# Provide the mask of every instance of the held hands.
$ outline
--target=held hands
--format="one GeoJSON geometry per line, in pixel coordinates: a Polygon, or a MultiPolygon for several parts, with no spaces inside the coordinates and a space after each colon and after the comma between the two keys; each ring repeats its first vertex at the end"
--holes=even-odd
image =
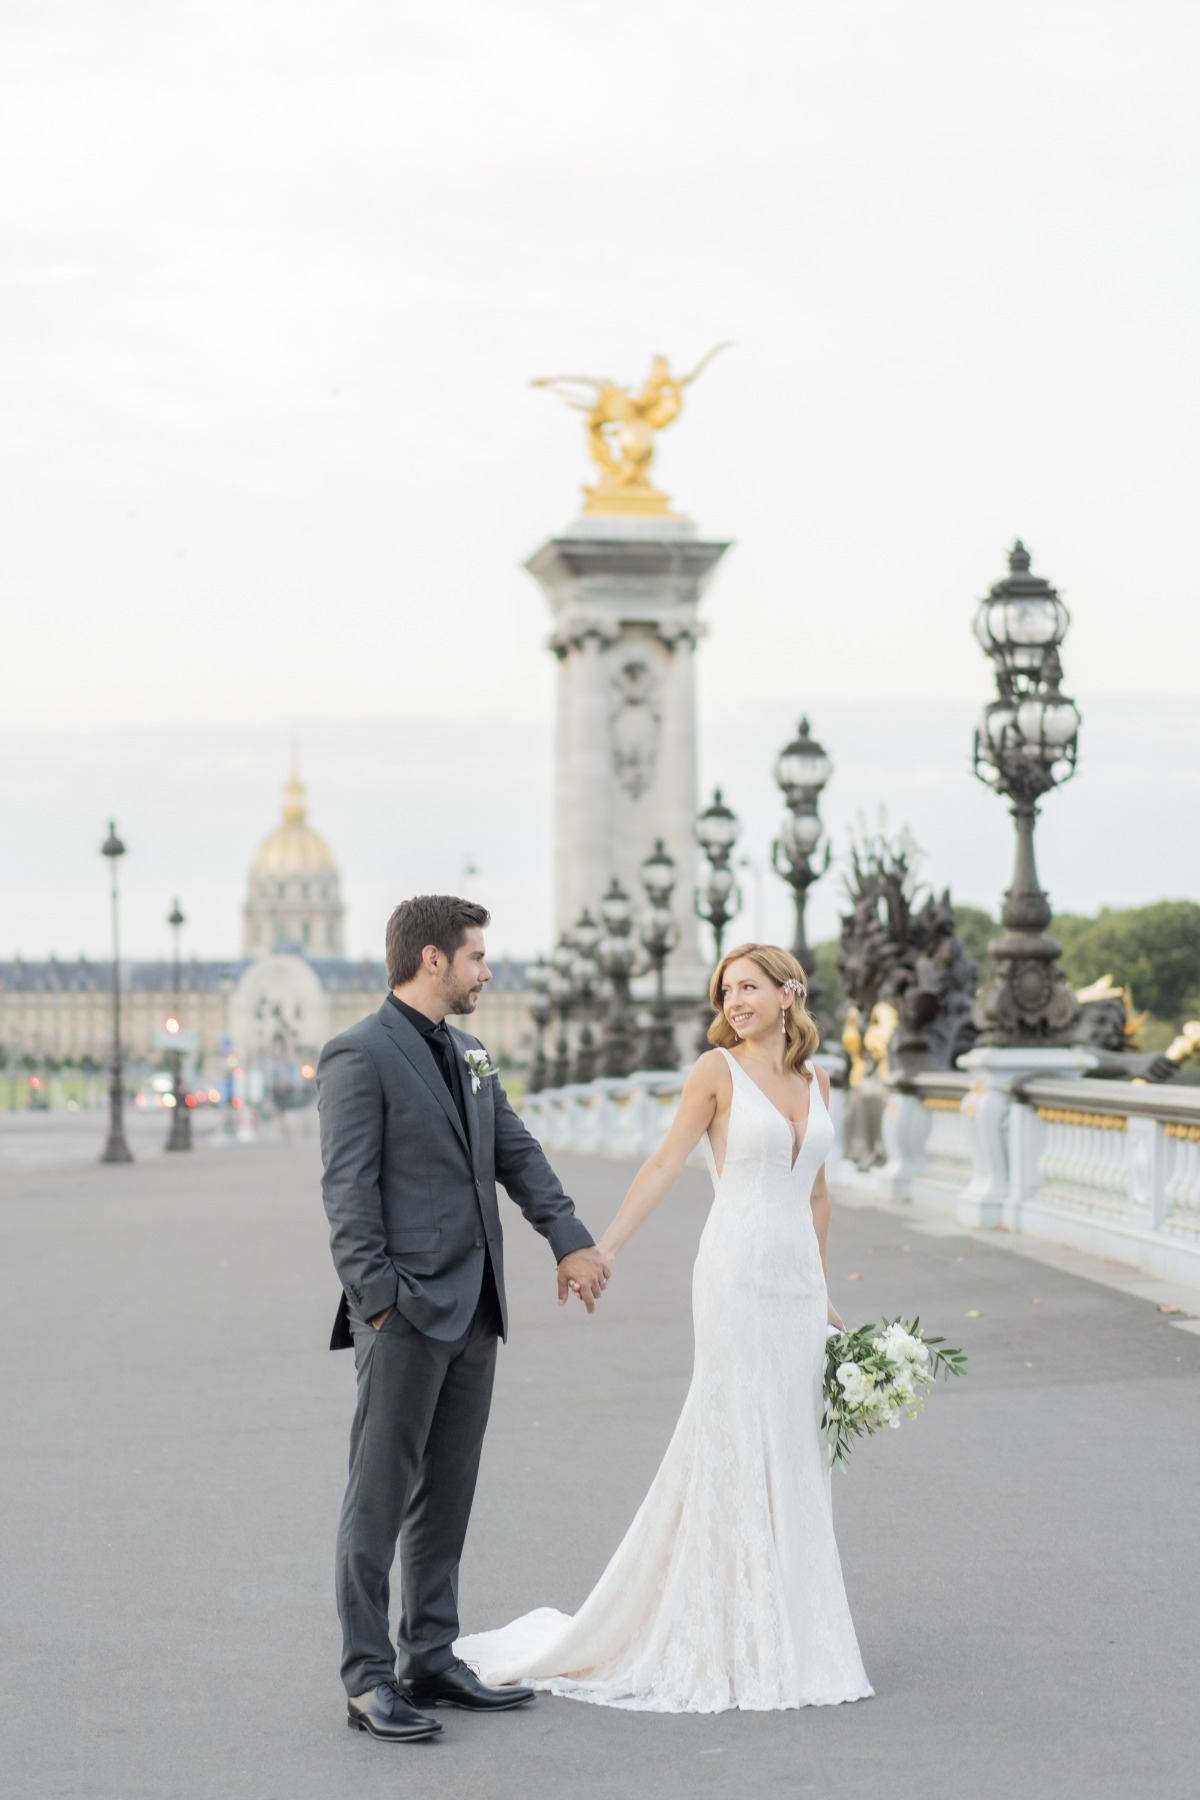
{"type": "Polygon", "coordinates": [[[606,1287],[611,1271],[611,1261],[597,1247],[588,1247],[569,1253],[557,1265],[558,1301],[560,1306],[566,1304],[570,1292],[574,1292],[583,1302],[589,1315],[594,1311],[596,1301],[606,1287]]]}

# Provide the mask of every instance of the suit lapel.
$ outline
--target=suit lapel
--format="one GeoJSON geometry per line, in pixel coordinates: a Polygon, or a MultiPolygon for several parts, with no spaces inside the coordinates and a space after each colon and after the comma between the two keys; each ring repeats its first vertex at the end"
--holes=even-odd
{"type": "Polygon", "coordinates": [[[465,1055],[468,1045],[456,1030],[448,1025],[447,1029],[455,1052],[456,1076],[461,1085],[470,1142],[470,1150],[473,1167],[479,1167],[480,1132],[479,1103],[465,1060],[465,1055]]]}
{"type": "MultiPolygon", "coordinates": [[[[468,1143],[456,1105],[438,1068],[433,1053],[420,1034],[391,1002],[385,999],[377,1015],[397,1047],[424,1082],[446,1115],[464,1147],[473,1158],[473,1146],[468,1143]]],[[[469,1098],[467,1103],[468,1119],[472,1115],[469,1098]]]]}

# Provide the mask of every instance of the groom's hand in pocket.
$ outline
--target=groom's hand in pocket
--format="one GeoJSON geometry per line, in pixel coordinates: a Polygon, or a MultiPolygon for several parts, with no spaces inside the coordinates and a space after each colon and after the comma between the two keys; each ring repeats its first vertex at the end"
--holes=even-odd
{"type": "Polygon", "coordinates": [[[557,1265],[558,1301],[560,1305],[566,1304],[570,1292],[575,1292],[583,1302],[589,1314],[594,1311],[596,1301],[605,1289],[611,1270],[611,1264],[601,1251],[593,1246],[569,1253],[557,1265]]]}

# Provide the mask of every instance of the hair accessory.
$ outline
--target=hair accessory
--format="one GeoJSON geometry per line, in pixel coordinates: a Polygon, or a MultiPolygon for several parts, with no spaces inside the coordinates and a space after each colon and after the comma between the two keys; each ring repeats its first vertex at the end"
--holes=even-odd
{"type": "Polygon", "coordinates": [[[798,994],[801,998],[805,997],[806,991],[801,982],[795,978],[788,978],[782,985],[782,990],[787,997],[784,1002],[781,1012],[781,1031],[786,1037],[787,1025],[787,1012],[792,994],[798,994]]]}

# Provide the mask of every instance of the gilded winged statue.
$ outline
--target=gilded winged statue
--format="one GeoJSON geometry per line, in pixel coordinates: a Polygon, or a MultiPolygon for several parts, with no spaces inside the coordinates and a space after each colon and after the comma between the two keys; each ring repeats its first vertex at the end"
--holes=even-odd
{"type": "Polygon", "coordinates": [[[655,445],[655,434],[670,425],[682,409],[683,391],[727,344],[718,344],[688,375],[672,376],[666,356],[655,356],[643,387],[636,393],[607,379],[566,375],[537,379],[530,385],[551,389],[574,409],[585,413],[588,451],[599,472],[599,481],[585,489],[585,513],[669,514],[668,497],[653,486],[648,478],[655,445]]]}

